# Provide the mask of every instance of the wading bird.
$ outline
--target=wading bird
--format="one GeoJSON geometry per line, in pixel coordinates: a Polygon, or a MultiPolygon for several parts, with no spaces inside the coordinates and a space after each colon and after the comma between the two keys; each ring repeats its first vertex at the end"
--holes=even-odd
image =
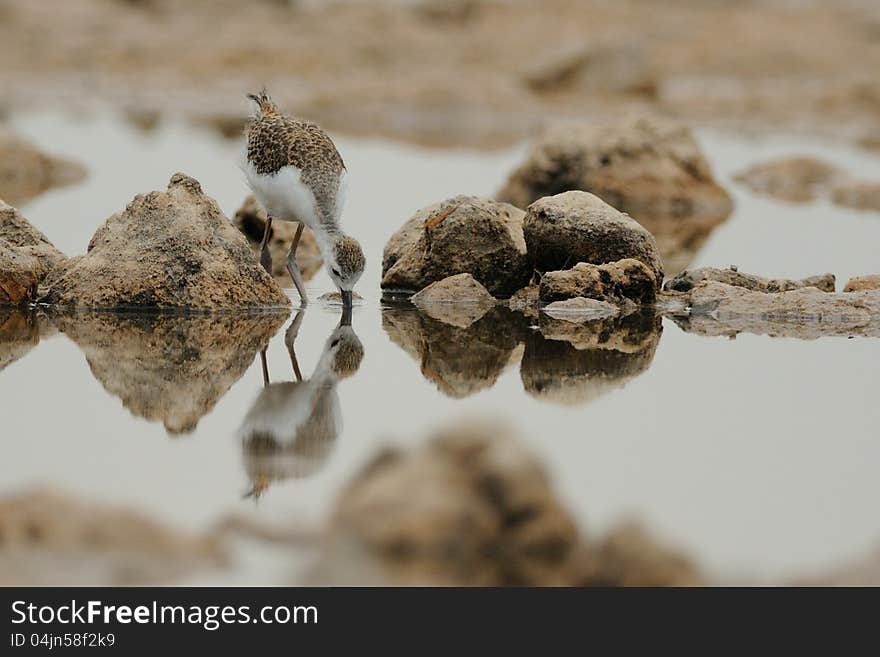
{"type": "Polygon", "coordinates": [[[273,481],[309,476],[319,469],[327,459],[342,429],[342,420],[336,388],[340,380],[352,376],[358,369],[364,353],[363,346],[351,326],[351,308],[345,308],[339,324],[327,340],[312,376],[303,380],[294,349],[294,343],[305,312],[301,309],[285,333],[285,341],[290,357],[296,381],[270,383],[265,351],[261,352],[264,387],[247,414],[238,432],[242,446],[245,464],[253,486],[246,496],[258,498],[273,481]]]}
{"type": "Polygon", "coordinates": [[[273,220],[299,222],[287,260],[287,267],[303,303],[307,303],[306,288],[294,257],[304,225],[308,225],[314,233],[331,278],[341,292],[344,307],[351,307],[353,288],[363,272],[365,257],[359,243],[341,230],[339,221],[345,199],[346,183],[346,168],[332,140],[318,125],[282,114],[265,91],[247,96],[258,105],[258,111],[248,125],[246,158],[243,168],[249,184],[268,216],[261,245],[261,262],[270,274],[272,269],[268,241],[271,234],[273,220]]]}

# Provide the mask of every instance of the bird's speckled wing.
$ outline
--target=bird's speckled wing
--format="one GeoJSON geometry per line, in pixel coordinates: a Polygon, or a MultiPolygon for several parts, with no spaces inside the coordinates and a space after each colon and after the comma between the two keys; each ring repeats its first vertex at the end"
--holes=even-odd
{"type": "Polygon", "coordinates": [[[341,174],[345,168],[343,161],[331,139],[318,125],[279,114],[265,114],[252,121],[248,128],[247,158],[259,174],[270,175],[287,166],[295,166],[301,173],[301,179],[314,193],[316,202],[324,220],[334,219],[337,193],[341,174]]]}

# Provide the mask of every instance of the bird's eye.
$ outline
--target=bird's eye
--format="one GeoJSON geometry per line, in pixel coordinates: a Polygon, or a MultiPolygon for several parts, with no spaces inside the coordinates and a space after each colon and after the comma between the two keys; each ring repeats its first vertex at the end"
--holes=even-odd
{"type": "Polygon", "coordinates": [[[331,344],[331,348],[333,348],[339,344],[339,339],[335,339],[331,344]]]}
{"type": "Polygon", "coordinates": [[[332,271],[332,272],[335,276],[340,277],[340,273],[337,269],[333,268],[332,271]]]}

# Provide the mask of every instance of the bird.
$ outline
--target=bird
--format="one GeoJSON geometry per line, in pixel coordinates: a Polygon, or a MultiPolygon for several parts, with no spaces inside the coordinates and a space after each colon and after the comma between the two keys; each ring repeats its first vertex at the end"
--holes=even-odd
{"type": "Polygon", "coordinates": [[[365,268],[365,256],[358,241],[341,230],[340,222],[347,186],[347,169],[332,140],[322,128],[315,123],[283,114],[265,90],[246,96],[257,105],[257,111],[246,126],[246,152],[242,168],[252,191],[268,214],[260,247],[261,264],[271,273],[272,261],[268,246],[273,220],[299,222],[287,259],[287,267],[304,306],[308,301],[305,285],[294,256],[305,224],[312,229],[331,278],[341,293],[344,307],[351,307],[353,289],[365,268]]]}
{"type": "Polygon", "coordinates": [[[270,383],[264,349],[261,353],[264,386],[246,415],[238,431],[246,468],[252,481],[251,490],[244,496],[257,499],[272,482],[292,477],[299,478],[309,476],[319,469],[329,456],[342,427],[342,421],[337,386],[340,381],[353,375],[359,368],[364,352],[363,346],[351,326],[351,309],[344,310],[340,323],[327,339],[317,364],[310,378],[303,380],[294,349],[294,343],[305,312],[301,309],[285,333],[285,339],[296,381],[270,383]]]}

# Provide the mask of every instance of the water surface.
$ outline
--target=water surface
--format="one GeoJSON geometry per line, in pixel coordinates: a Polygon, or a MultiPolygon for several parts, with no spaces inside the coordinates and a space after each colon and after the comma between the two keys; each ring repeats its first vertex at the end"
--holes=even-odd
{"type": "MultiPolygon", "coordinates": [[[[859,557],[880,542],[877,465],[880,461],[879,340],[829,338],[807,341],[740,334],[735,340],[687,335],[672,321],[635,318],[575,335],[498,311],[466,328],[451,327],[406,308],[379,302],[380,254],[386,238],[418,208],[459,193],[492,194],[525,151],[523,147],[497,152],[431,151],[384,142],[339,138],[337,142],[352,175],[345,224],[361,240],[369,260],[351,325],[364,351],[357,368],[332,385],[342,426],[335,439],[278,472],[254,501],[253,460],[242,446],[241,427],[265,386],[258,342],[269,337],[265,366],[271,383],[296,380],[284,337],[294,315],[220,320],[142,317],[4,317],[5,339],[16,359],[0,372],[4,458],[0,464],[0,493],[45,483],[84,497],[138,508],[172,525],[203,530],[230,512],[287,525],[310,526],[322,522],[340,487],[381,444],[419,444],[436,425],[461,416],[501,418],[515,427],[549,469],[559,493],[588,534],[601,532],[625,517],[636,517],[666,542],[683,549],[719,581],[779,581],[820,572],[859,557]]],[[[36,114],[11,119],[14,127],[44,147],[86,162],[91,174],[83,185],[49,192],[20,209],[69,256],[83,251],[98,224],[138,193],[164,188],[175,170],[194,176],[230,217],[248,192],[236,166],[239,145],[182,122],[163,122],[153,132],[143,133],[110,113],[79,116],[36,114]]],[[[765,275],[798,277],[831,270],[841,284],[848,276],[879,272],[880,217],[826,204],[791,205],[752,196],[731,179],[746,164],[779,154],[819,155],[865,177],[880,177],[880,158],[825,142],[706,133],[699,136],[720,180],[735,195],[736,211],[709,239],[695,264],[727,266],[765,275]]],[[[325,371],[328,339],[339,326],[339,307],[315,302],[303,313],[296,340],[297,362],[305,379],[325,371]]],[[[261,553],[244,548],[236,581],[275,581],[260,569],[261,553]]],[[[307,285],[312,299],[332,288],[322,271],[307,285]]]]}

